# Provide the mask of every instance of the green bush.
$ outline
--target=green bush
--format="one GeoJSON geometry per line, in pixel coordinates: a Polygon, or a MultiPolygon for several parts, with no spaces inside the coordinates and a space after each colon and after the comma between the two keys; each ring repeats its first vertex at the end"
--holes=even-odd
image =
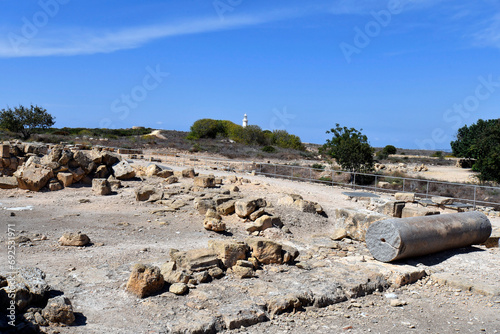
{"type": "Polygon", "coordinates": [[[395,146],[391,145],[386,145],[383,149],[382,151],[387,154],[389,155],[392,154],[396,154],[397,152],[397,150],[395,146]]]}
{"type": "Polygon", "coordinates": [[[284,148],[288,148],[298,150],[304,151],[306,149],[305,148],[301,141],[299,137],[294,135],[289,134],[287,131],[283,130],[274,130],[271,137],[272,139],[272,143],[277,146],[284,148]]]}
{"type": "Polygon", "coordinates": [[[219,133],[223,131],[219,122],[219,121],[211,119],[199,119],[191,126],[189,136],[188,134],[189,139],[193,139],[210,138],[215,139],[219,133]]]}
{"type": "Polygon", "coordinates": [[[326,167],[323,165],[318,163],[314,163],[316,164],[311,165],[311,168],[321,170],[322,170],[326,167]]]}
{"type": "Polygon", "coordinates": [[[430,156],[433,157],[434,157],[442,159],[443,157],[443,152],[441,151],[437,151],[435,152],[430,156]]]}
{"type": "Polygon", "coordinates": [[[266,145],[268,146],[264,146],[262,149],[262,151],[269,153],[272,153],[276,152],[276,148],[272,147],[274,146],[266,145]]]}

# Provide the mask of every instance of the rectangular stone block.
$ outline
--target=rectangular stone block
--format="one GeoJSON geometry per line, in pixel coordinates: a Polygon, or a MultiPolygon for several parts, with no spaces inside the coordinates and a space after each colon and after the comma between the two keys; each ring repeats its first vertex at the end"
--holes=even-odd
{"type": "Polygon", "coordinates": [[[0,144],[0,158],[10,158],[10,145],[2,144],[0,144]]]}
{"type": "Polygon", "coordinates": [[[414,202],[415,202],[416,198],[415,194],[413,193],[396,193],[394,196],[397,201],[414,202]]]}
{"type": "Polygon", "coordinates": [[[402,211],[402,215],[401,218],[405,218],[423,216],[435,215],[440,214],[440,210],[434,210],[427,208],[423,207],[419,207],[405,206],[402,211]]]}

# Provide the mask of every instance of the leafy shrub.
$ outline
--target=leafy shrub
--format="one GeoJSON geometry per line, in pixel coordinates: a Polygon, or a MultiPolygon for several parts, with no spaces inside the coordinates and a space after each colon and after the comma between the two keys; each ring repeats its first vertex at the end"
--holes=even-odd
{"type": "Polygon", "coordinates": [[[283,130],[274,130],[271,137],[272,139],[272,143],[277,146],[284,148],[288,148],[293,149],[304,151],[306,149],[305,148],[301,141],[299,137],[294,135],[289,134],[287,131],[283,130]]]}
{"type": "Polygon", "coordinates": [[[441,151],[437,151],[435,152],[430,156],[433,157],[434,157],[442,159],[443,157],[443,152],[441,151]]]}
{"type": "Polygon", "coordinates": [[[386,145],[383,149],[382,151],[389,155],[392,154],[396,154],[397,152],[397,150],[395,146],[391,145],[386,145]]]}
{"type": "Polygon", "coordinates": [[[311,168],[321,170],[322,170],[326,167],[323,165],[318,163],[314,163],[316,164],[311,165],[311,168]]]}
{"type": "Polygon", "coordinates": [[[269,153],[273,153],[277,151],[276,150],[273,146],[267,145],[268,146],[264,146],[262,149],[262,151],[269,153]]]}

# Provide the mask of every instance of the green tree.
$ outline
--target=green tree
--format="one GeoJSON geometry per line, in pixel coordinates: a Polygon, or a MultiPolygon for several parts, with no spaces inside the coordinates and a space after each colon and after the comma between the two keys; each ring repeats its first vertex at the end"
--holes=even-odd
{"type": "Polygon", "coordinates": [[[373,156],[374,150],[368,142],[367,136],[362,134],[361,132],[353,128],[342,127],[336,123],[336,127],[326,132],[328,134],[333,134],[332,139],[328,139],[321,149],[321,153],[329,156],[333,158],[341,165],[342,169],[352,172],[367,172],[373,170],[373,156]]]}
{"type": "Polygon", "coordinates": [[[43,129],[49,128],[55,124],[54,117],[48,113],[44,108],[32,105],[28,108],[20,105],[14,108],[2,109],[0,112],[0,127],[8,130],[12,132],[20,133],[25,141],[27,139],[31,136],[33,130],[38,128],[43,129]]]}
{"type": "Polygon", "coordinates": [[[273,144],[279,147],[292,149],[304,151],[306,149],[301,141],[300,137],[293,135],[289,134],[287,131],[283,130],[274,130],[272,133],[271,138],[272,144],[273,144]]]}
{"type": "Polygon", "coordinates": [[[460,128],[457,133],[457,139],[451,143],[453,154],[458,157],[472,158],[476,160],[472,168],[479,173],[480,180],[485,181],[493,181],[500,182],[500,119],[494,119],[485,121],[481,119],[474,124],[460,128]]]}
{"type": "Polygon", "coordinates": [[[217,134],[221,132],[221,128],[220,124],[217,120],[209,119],[199,119],[191,126],[189,135],[188,136],[189,139],[212,138],[212,139],[216,138],[217,134]]]}

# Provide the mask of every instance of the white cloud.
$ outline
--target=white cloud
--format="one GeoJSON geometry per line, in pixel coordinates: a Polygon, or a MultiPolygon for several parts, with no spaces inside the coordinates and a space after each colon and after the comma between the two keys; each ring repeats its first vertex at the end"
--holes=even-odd
{"type": "Polygon", "coordinates": [[[207,19],[196,19],[180,22],[160,25],[126,28],[113,31],[87,31],[83,33],[79,30],[75,29],[69,32],[47,31],[41,31],[39,36],[35,36],[31,39],[18,35],[8,34],[9,38],[0,42],[0,58],[59,56],[86,55],[100,53],[110,53],[120,50],[137,48],[155,40],[175,36],[211,32],[245,27],[288,18],[298,16],[298,11],[283,11],[257,16],[234,16],[221,20],[217,18],[207,19]]]}
{"type": "Polygon", "coordinates": [[[488,22],[487,27],[481,30],[475,34],[473,36],[479,46],[486,46],[500,48],[500,14],[495,16],[488,22]]]}

